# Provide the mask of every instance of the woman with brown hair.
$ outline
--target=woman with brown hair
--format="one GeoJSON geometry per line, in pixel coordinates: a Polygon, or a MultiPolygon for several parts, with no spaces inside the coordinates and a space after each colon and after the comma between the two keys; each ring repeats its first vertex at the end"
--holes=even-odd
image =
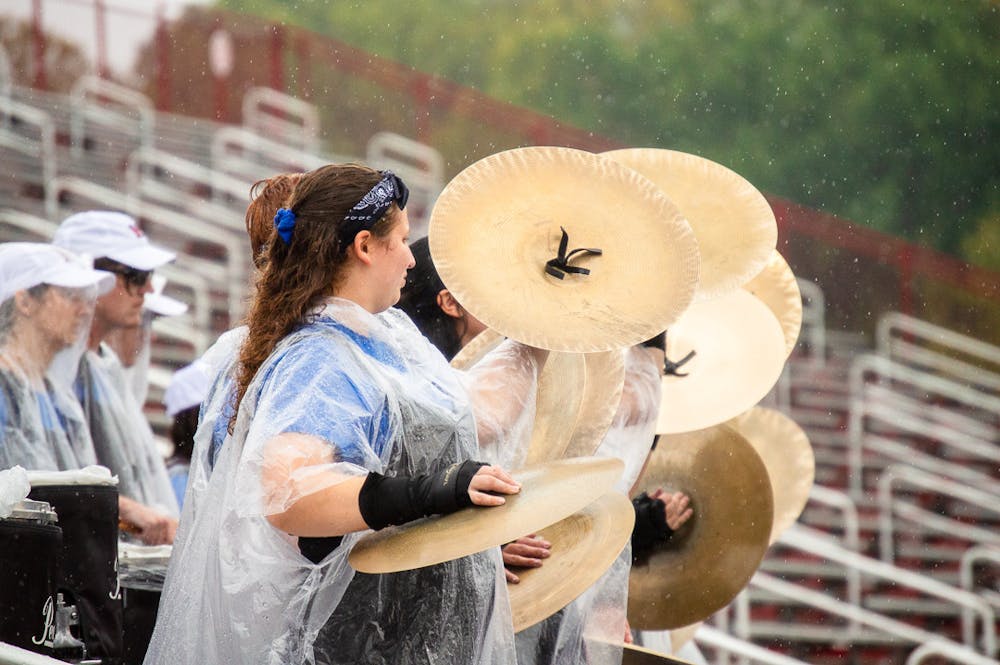
{"type": "Polygon", "coordinates": [[[213,510],[198,510],[181,527],[147,663],[202,662],[273,663],[513,663],[512,623],[497,549],[414,571],[385,575],[355,574],[346,556],[363,531],[472,505],[497,506],[520,488],[503,470],[468,461],[477,455],[476,427],[467,395],[441,354],[424,339],[405,315],[393,308],[413,259],[407,244],[406,187],[395,175],[353,165],[328,165],[302,176],[285,208],[278,210],[248,317],[248,334],[240,352],[231,433],[197,499],[213,510]]]}

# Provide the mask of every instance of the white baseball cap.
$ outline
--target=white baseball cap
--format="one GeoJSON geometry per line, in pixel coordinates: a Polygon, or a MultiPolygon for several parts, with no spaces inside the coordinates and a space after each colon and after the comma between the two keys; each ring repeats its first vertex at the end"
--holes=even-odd
{"type": "Polygon", "coordinates": [[[115,285],[115,275],[106,271],[94,270],[90,259],[78,256],[66,250],[49,244],[18,242],[0,244],[0,302],[4,302],[16,292],[42,284],[73,288],[96,286],[100,295],[109,291],[115,285]]]}
{"type": "Polygon", "coordinates": [[[150,244],[134,218],[124,213],[108,211],[89,211],[72,215],[62,222],[53,239],[53,244],[80,254],[87,254],[96,258],[105,257],[139,270],[147,271],[152,270],[175,259],[175,253],[150,244]]]}
{"type": "Polygon", "coordinates": [[[167,415],[171,417],[184,410],[202,403],[207,396],[210,385],[210,366],[199,359],[193,363],[178,370],[174,374],[164,394],[163,402],[166,408],[167,415]]]}

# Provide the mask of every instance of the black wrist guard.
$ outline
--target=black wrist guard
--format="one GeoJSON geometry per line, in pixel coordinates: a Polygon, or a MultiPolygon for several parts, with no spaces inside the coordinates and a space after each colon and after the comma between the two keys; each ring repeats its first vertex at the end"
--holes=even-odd
{"type": "Polygon", "coordinates": [[[666,334],[666,330],[653,337],[641,343],[643,347],[655,348],[665,352],[666,334]]]}
{"type": "Polygon", "coordinates": [[[667,525],[664,502],[658,499],[652,499],[644,492],[632,501],[635,512],[635,523],[631,540],[632,546],[632,557],[633,563],[644,561],[658,545],[668,542],[674,531],[667,525]]]}
{"type": "Polygon", "coordinates": [[[369,474],[359,494],[359,509],[364,520],[371,528],[377,530],[390,525],[398,525],[433,514],[449,514],[473,504],[468,493],[472,478],[485,463],[470,460],[452,465],[435,473],[390,478],[374,472],[369,474]]]}

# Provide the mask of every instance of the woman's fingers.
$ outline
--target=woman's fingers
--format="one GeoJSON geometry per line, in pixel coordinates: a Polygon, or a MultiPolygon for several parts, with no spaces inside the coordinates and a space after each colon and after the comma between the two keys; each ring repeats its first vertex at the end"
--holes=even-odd
{"type": "Polygon", "coordinates": [[[483,492],[494,492],[502,494],[517,494],[520,490],[520,484],[516,481],[505,471],[499,467],[489,466],[483,466],[476,474],[473,478],[469,486],[470,496],[474,491],[483,492]]]}
{"type": "Polygon", "coordinates": [[[504,569],[507,583],[512,584],[518,584],[520,580],[518,576],[506,568],[504,569]]]}

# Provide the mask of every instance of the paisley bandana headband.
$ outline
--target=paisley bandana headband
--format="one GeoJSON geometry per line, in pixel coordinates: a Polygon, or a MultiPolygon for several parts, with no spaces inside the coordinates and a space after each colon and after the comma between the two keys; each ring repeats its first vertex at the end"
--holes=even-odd
{"type": "Polygon", "coordinates": [[[368,230],[389,211],[393,203],[397,204],[400,209],[404,209],[407,202],[409,193],[408,189],[401,179],[390,171],[379,171],[382,178],[346,215],[340,232],[340,236],[344,246],[352,242],[358,233],[363,230],[368,230]]]}

